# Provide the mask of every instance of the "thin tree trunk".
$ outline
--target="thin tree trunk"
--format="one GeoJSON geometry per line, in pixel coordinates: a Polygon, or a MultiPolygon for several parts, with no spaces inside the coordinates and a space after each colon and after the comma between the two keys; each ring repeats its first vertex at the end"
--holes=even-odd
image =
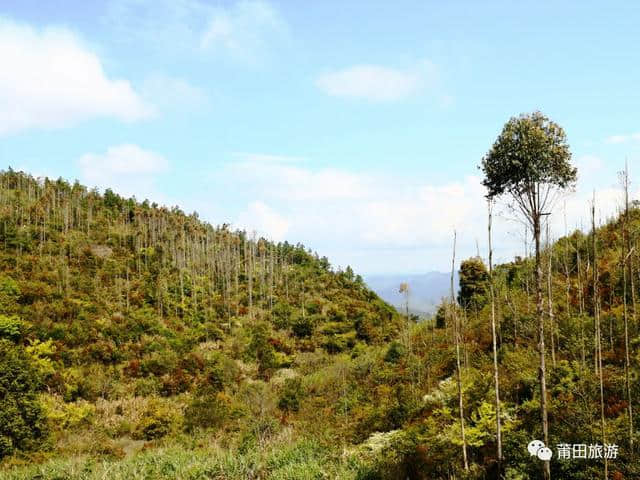
{"type": "Polygon", "coordinates": [[[491,319],[492,339],[493,355],[494,377],[495,406],[496,410],[496,427],[497,449],[498,475],[501,475],[502,467],[502,446],[500,408],[499,379],[496,330],[496,320],[494,282],[493,274],[492,261],[493,252],[492,249],[492,204],[489,200],[488,207],[488,242],[489,252],[488,256],[489,270],[489,282],[491,302],[491,319]]]}
{"type": "Polygon", "coordinates": [[[569,256],[569,249],[570,245],[568,235],[566,215],[566,202],[565,204],[564,215],[565,243],[564,260],[565,286],[565,290],[566,312],[567,318],[571,318],[570,295],[570,279],[569,256]]]}
{"type": "Polygon", "coordinates": [[[586,346],[584,326],[584,296],[582,280],[581,265],[580,247],[578,238],[576,238],[576,253],[577,275],[577,286],[579,298],[578,300],[581,343],[581,360],[583,368],[586,368],[586,346]]]}
{"type": "MultiPolygon", "coordinates": [[[[622,182],[624,190],[625,200],[625,208],[623,226],[622,230],[623,236],[623,260],[621,265],[623,272],[623,305],[624,327],[625,355],[625,379],[627,398],[627,409],[629,425],[629,444],[630,452],[633,453],[633,418],[632,399],[630,379],[630,367],[631,369],[629,350],[628,315],[627,302],[627,265],[630,265],[629,258],[632,253],[630,248],[629,211],[629,202],[628,193],[629,185],[628,168],[625,162],[625,169],[622,175],[622,182]]],[[[635,312],[635,301],[634,303],[634,314],[635,312]]]]}
{"type": "MultiPolygon", "coordinates": [[[[535,268],[536,300],[536,312],[538,323],[539,349],[540,361],[539,376],[541,400],[541,413],[543,436],[545,445],[549,445],[548,438],[548,414],[546,384],[545,346],[544,333],[544,319],[542,289],[542,271],[540,245],[541,227],[541,216],[539,212],[535,212],[532,219],[533,223],[535,246],[535,268]]],[[[549,461],[543,461],[543,472],[545,480],[549,480],[551,477],[549,461]]]]}
{"type": "Polygon", "coordinates": [[[254,271],[253,273],[254,263],[254,241],[253,239],[249,241],[249,247],[248,270],[249,270],[248,277],[248,292],[249,312],[249,316],[250,320],[253,320],[253,279],[254,271]]]}
{"type": "Polygon", "coordinates": [[[548,252],[547,279],[547,290],[548,312],[550,327],[551,348],[552,362],[553,367],[556,368],[556,353],[555,334],[554,313],[553,309],[552,288],[552,248],[549,233],[549,224],[547,221],[546,228],[546,240],[548,252]]]}
{"type": "MultiPolygon", "coordinates": [[[[606,444],[606,434],[605,427],[604,404],[603,380],[602,365],[602,354],[601,339],[600,316],[599,306],[598,283],[597,253],[596,242],[595,213],[595,191],[593,195],[592,212],[592,239],[593,261],[593,294],[594,312],[596,332],[596,353],[599,379],[600,399],[600,413],[602,440],[604,446],[606,444]]],[[[608,478],[608,463],[606,458],[604,458],[604,476],[605,480],[608,478]]]]}
{"type": "Polygon", "coordinates": [[[459,326],[454,289],[455,254],[456,252],[456,233],[454,229],[451,280],[451,308],[453,319],[454,333],[454,337],[456,353],[456,366],[459,408],[461,431],[463,460],[465,472],[469,470],[467,455],[467,449],[465,431],[464,409],[461,376],[460,345],[459,326]]]}

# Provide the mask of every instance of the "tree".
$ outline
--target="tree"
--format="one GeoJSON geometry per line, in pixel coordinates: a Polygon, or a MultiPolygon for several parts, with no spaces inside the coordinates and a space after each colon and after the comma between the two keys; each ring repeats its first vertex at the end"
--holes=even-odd
{"type": "MultiPolygon", "coordinates": [[[[539,353],[540,359],[539,379],[540,385],[542,426],[544,441],[548,445],[548,425],[544,333],[544,320],[542,296],[542,274],[540,241],[542,217],[550,214],[549,210],[558,193],[574,186],[577,178],[577,170],[570,163],[571,155],[564,130],[538,111],[511,118],[505,125],[501,133],[487,154],[483,157],[481,165],[484,175],[483,185],[488,189],[487,198],[492,199],[505,196],[509,199],[509,206],[523,217],[533,231],[535,246],[536,314],[538,322],[539,353]]],[[[550,479],[550,464],[545,460],[543,469],[545,478],[550,479]]]]}
{"type": "MultiPolygon", "coordinates": [[[[606,445],[606,431],[605,418],[604,395],[602,363],[602,340],[600,314],[599,280],[597,246],[597,234],[595,220],[595,190],[593,196],[593,201],[591,207],[592,233],[592,244],[593,266],[592,272],[593,284],[593,303],[595,330],[595,350],[596,364],[599,382],[600,404],[600,416],[602,439],[602,443],[606,445]]],[[[608,464],[606,456],[604,459],[604,478],[608,479],[608,464]]]]}
{"type": "Polygon", "coordinates": [[[268,378],[270,374],[277,366],[277,362],[274,348],[269,341],[269,330],[266,323],[259,323],[252,328],[251,335],[251,340],[248,347],[248,351],[257,361],[259,374],[263,377],[268,378]]]}
{"type": "MultiPolygon", "coordinates": [[[[623,274],[623,308],[624,330],[625,356],[625,386],[627,397],[627,408],[629,427],[629,449],[633,454],[633,438],[634,434],[633,425],[632,393],[631,389],[630,370],[631,368],[629,350],[629,329],[627,301],[627,278],[633,279],[633,274],[631,270],[631,262],[629,258],[632,253],[630,238],[629,221],[629,185],[630,183],[627,165],[625,162],[625,170],[619,173],[620,177],[620,181],[624,192],[624,221],[621,222],[622,228],[622,242],[623,242],[621,267],[623,274]]],[[[635,303],[633,306],[633,313],[635,316],[635,303]]],[[[633,291],[633,281],[632,283],[632,293],[633,291]]]]}
{"type": "Polygon", "coordinates": [[[440,304],[436,312],[435,317],[435,328],[442,329],[446,327],[446,310],[447,312],[446,300],[443,300],[443,303],[440,304]]]}
{"type": "Polygon", "coordinates": [[[458,301],[463,307],[477,312],[487,303],[487,296],[488,274],[485,266],[480,257],[474,257],[463,261],[460,266],[459,275],[459,281],[460,289],[458,295],[458,301]]]}
{"type": "Polygon", "coordinates": [[[11,454],[17,450],[26,450],[36,447],[46,435],[46,427],[45,416],[36,396],[39,383],[38,375],[35,369],[31,364],[23,348],[5,340],[0,340],[0,458],[11,454]]]}
{"type": "Polygon", "coordinates": [[[492,340],[494,379],[494,385],[496,422],[497,457],[499,473],[501,473],[502,459],[502,444],[500,410],[499,376],[498,363],[496,326],[495,293],[493,270],[492,228],[492,209],[493,205],[491,201],[488,202],[488,243],[489,253],[488,257],[489,271],[488,275],[491,305],[491,322],[492,340]]]}
{"type": "Polygon", "coordinates": [[[465,471],[469,471],[467,451],[467,446],[465,434],[465,426],[464,409],[462,385],[461,374],[460,349],[460,327],[457,309],[458,307],[454,293],[454,278],[455,264],[456,242],[457,235],[455,229],[454,231],[452,258],[452,265],[450,281],[450,304],[454,334],[454,339],[456,355],[456,377],[458,393],[459,412],[463,459],[464,467],[465,471]]]}
{"type": "Polygon", "coordinates": [[[405,308],[407,323],[408,324],[410,319],[409,314],[409,293],[410,295],[409,284],[406,282],[402,282],[399,287],[399,293],[404,295],[405,304],[405,308]]]}
{"type": "Polygon", "coordinates": [[[403,334],[405,345],[411,352],[411,348],[410,341],[411,343],[410,326],[409,299],[410,292],[409,284],[406,282],[402,282],[399,287],[399,293],[404,295],[406,320],[405,327],[403,334]]]}

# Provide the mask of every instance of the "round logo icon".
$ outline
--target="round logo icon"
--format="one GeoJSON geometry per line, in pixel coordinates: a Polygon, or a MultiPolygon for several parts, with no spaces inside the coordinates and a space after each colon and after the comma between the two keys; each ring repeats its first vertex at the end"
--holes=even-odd
{"type": "Polygon", "coordinates": [[[552,450],[545,446],[544,442],[537,440],[533,440],[528,444],[527,449],[531,456],[537,456],[541,460],[548,461],[552,458],[553,454],[552,450]]]}

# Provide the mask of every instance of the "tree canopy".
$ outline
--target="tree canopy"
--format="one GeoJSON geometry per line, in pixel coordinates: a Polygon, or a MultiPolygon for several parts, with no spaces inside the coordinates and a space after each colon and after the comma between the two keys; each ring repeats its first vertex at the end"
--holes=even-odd
{"type": "Polygon", "coordinates": [[[515,202],[518,209],[530,220],[532,215],[542,212],[552,203],[554,191],[573,187],[577,178],[577,169],[570,164],[571,156],[564,129],[539,112],[535,112],[511,118],[504,126],[502,131],[487,154],[482,159],[481,167],[485,176],[483,184],[488,190],[487,197],[491,199],[508,193],[515,202]]]}
{"type": "Polygon", "coordinates": [[[488,273],[486,268],[480,257],[472,257],[461,262],[459,273],[459,281],[460,289],[458,295],[458,301],[463,307],[475,310],[482,308],[487,303],[488,273]]]}

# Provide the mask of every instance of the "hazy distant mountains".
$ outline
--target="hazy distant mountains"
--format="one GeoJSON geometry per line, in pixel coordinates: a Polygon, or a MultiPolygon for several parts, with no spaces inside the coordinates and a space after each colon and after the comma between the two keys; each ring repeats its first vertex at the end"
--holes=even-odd
{"type": "MultiPolygon", "coordinates": [[[[410,288],[409,305],[411,313],[426,314],[433,313],[443,297],[450,295],[450,273],[433,271],[428,273],[407,275],[397,274],[365,276],[365,280],[369,287],[377,293],[384,300],[398,308],[404,309],[404,295],[399,293],[399,287],[402,282],[407,282],[410,288]]],[[[457,273],[454,279],[454,285],[457,291],[458,280],[457,273]]]]}

